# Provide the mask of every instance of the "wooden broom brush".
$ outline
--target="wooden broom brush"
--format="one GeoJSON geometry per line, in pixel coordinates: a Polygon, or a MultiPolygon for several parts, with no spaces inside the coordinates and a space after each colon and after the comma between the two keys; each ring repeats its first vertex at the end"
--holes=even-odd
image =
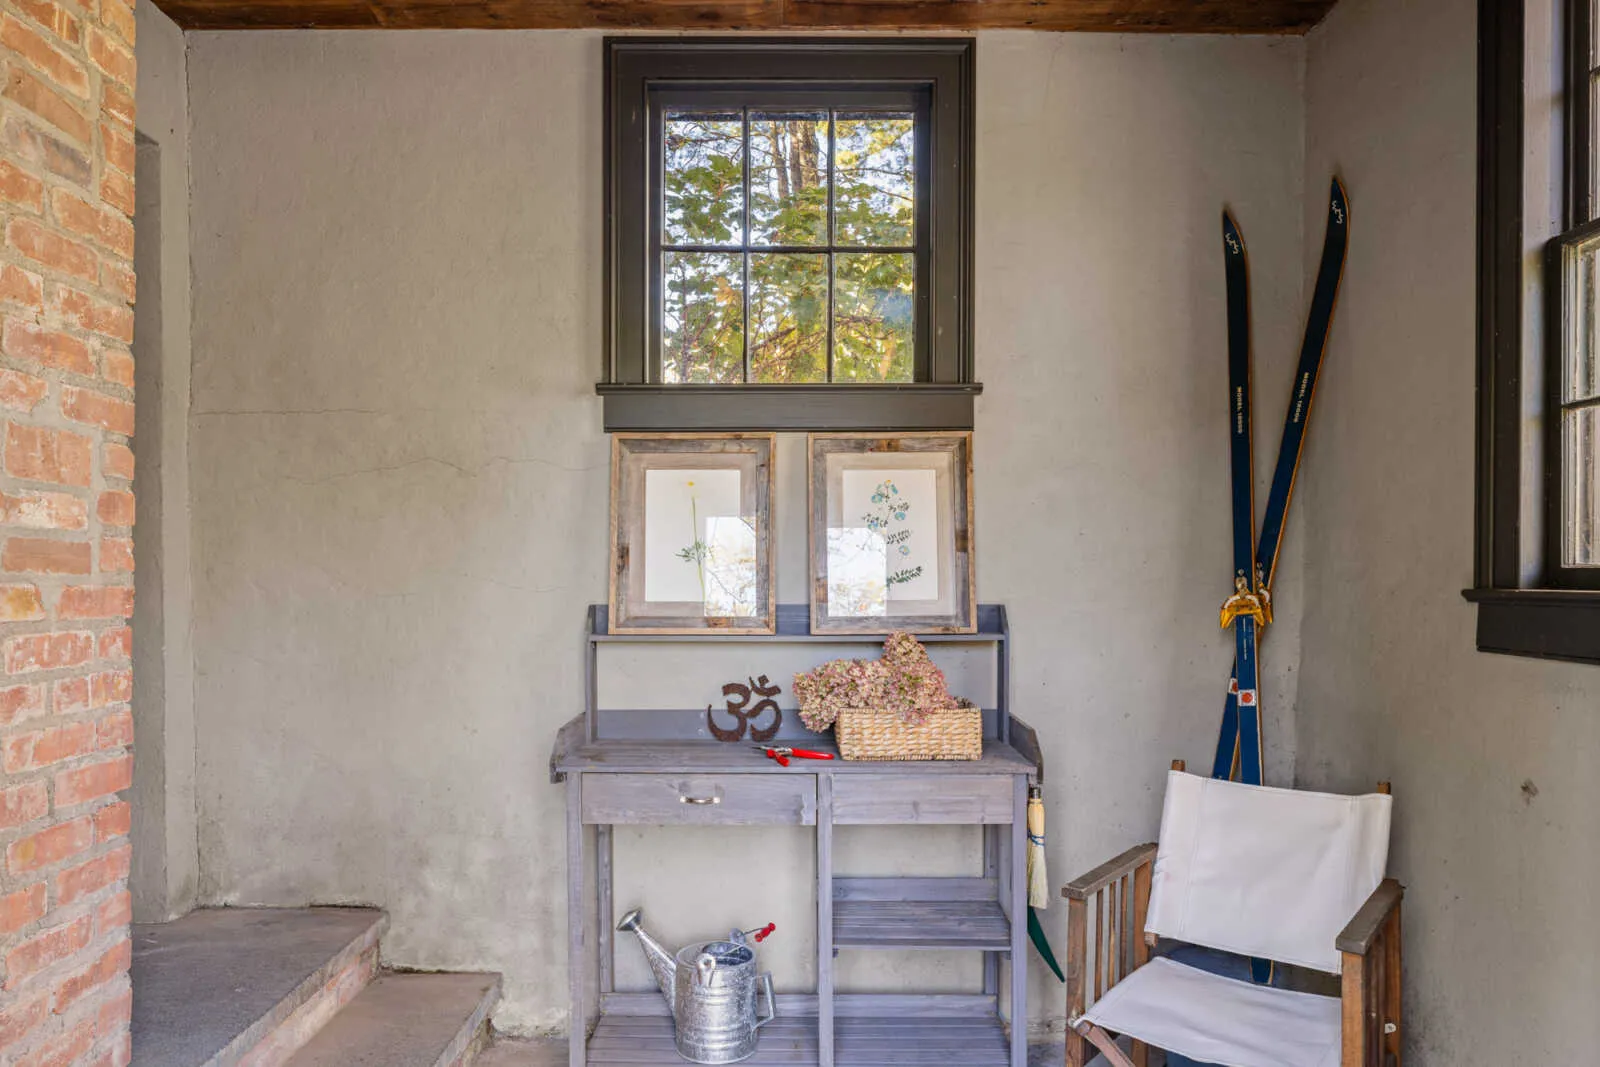
{"type": "Polygon", "coordinates": [[[1045,821],[1041,787],[1030,786],[1026,817],[1028,837],[1026,860],[1029,905],[1027,911],[1028,932],[1030,939],[1046,964],[1060,981],[1066,981],[1047,939],[1037,912],[1047,906],[1050,898],[1044,850],[1044,837],[1045,821]]]}
{"type": "Polygon", "coordinates": [[[1027,808],[1027,822],[1028,844],[1026,858],[1028,882],[1028,901],[1030,906],[1041,910],[1048,906],[1050,898],[1044,849],[1045,819],[1041,786],[1030,786],[1027,808]]]}

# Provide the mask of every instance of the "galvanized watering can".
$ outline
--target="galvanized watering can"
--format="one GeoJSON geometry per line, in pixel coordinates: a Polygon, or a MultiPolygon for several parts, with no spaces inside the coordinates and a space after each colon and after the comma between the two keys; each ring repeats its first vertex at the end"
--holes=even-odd
{"type": "Polygon", "coordinates": [[[641,909],[632,909],[620,920],[617,929],[636,933],[657,982],[673,1013],[677,1051],[686,1059],[700,1064],[726,1064],[744,1060],[756,1052],[759,1029],[775,1017],[775,1004],[770,973],[757,973],[754,951],[742,931],[734,930],[728,939],[692,944],[679,950],[675,958],[640,926],[641,909]],[[766,996],[766,1015],[757,1013],[757,985],[766,996]]]}

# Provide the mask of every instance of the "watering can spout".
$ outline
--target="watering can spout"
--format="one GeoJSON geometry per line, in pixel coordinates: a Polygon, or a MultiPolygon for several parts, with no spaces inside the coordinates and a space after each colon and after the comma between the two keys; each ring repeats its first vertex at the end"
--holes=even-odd
{"type": "Polygon", "coordinates": [[[626,913],[616,926],[619,931],[631,931],[637,936],[659,988],[670,1007],[675,1007],[675,988],[677,964],[669,952],[641,926],[642,909],[635,908],[626,913]]]}

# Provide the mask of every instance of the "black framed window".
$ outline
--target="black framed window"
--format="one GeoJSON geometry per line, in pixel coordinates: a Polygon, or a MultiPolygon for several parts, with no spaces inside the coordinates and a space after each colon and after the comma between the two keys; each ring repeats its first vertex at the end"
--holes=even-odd
{"type": "Polygon", "coordinates": [[[974,383],[971,353],[972,42],[961,39],[626,38],[607,40],[607,351],[603,394],[607,429],[903,429],[970,428],[974,383]]]}
{"type": "Polygon", "coordinates": [[[1600,200],[1597,194],[1597,93],[1596,0],[1479,0],[1478,440],[1475,586],[1463,595],[1478,604],[1477,646],[1484,651],[1600,663],[1600,384],[1595,355],[1600,351],[1600,200]],[[1543,172],[1528,172],[1549,157],[1565,160],[1552,184],[1543,172]],[[1543,261],[1527,254],[1543,245],[1543,261]],[[1525,331],[1531,316],[1541,327],[1525,331]]]}
{"type": "Polygon", "coordinates": [[[1567,64],[1566,230],[1550,242],[1544,283],[1552,289],[1547,402],[1546,579],[1555,588],[1600,590],[1600,220],[1600,199],[1596,195],[1596,116],[1595,97],[1600,88],[1600,69],[1594,39],[1597,0],[1568,0],[1567,64]]]}
{"type": "Polygon", "coordinates": [[[915,281],[927,272],[930,255],[927,183],[918,179],[917,162],[926,155],[928,102],[926,92],[812,93],[751,91],[731,93],[658,93],[653,97],[652,172],[648,312],[649,378],[660,383],[748,383],[909,382],[928,379],[928,300],[915,281]]]}

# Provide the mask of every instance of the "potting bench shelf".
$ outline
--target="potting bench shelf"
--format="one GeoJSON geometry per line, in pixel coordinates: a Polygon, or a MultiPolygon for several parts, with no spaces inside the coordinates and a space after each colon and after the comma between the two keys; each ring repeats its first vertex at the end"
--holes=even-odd
{"type": "Polygon", "coordinates": [[[1010,923],[998,899],[968,901],[964,900],[841,901],[836,894],[834,909],[834,944],[836,948],[869,949],[913,949],[1009,951],[1011,931],[1010,923]]]}
{"type": "MultiPolygon", "coordinates": [[[[764,1029],[752,1065],[1026,1067],[1027,944],[1025,855],[1027,788],[1042,772],[1033,731],[1012,717],[1008,706],[1008,635],[1003,606],[984,605],[978,635],[944,635],[933,654],[972,655],[974,647],[994,656],[982,759],[962,762],[862,762],[797,760],[783,768],[750,746],[704,739],[705,710],[604,708],[598,699],[606,681],[598,649],[663,644],[659,636],[606,634],[604,607],[589,609],[587,712],[561,728],[551,758],[551,776],[567,789],[571,1066],[680,1064],[666,1003],[658,994],[618,993],[614,987],[613,827],[620,825],[814,826],[816,842],[817,993],[779,993],[777,1019],[764,1029]],[[982,828],[982,877],[859,878],[834,873],[834,830],[847,825],[974,825],[982,828]],[[874,995],[838,993],[833,982],[837,951],[970,950],[983,954],[983,993],[874,995]],[[1018,1020],[1015,1026],[1000,1013],[1002,988],[1018,1020]]],[[[778,635],[675,639],[673,670],[683,670],[682,659],[731,642],[804,646],[814,658],[817,645],[881,645],[882,636],[795,633],[804,605],[781,605],[778,635]]],[[[781,736],[836,754],[831,738],[807,733],[790,711],[781,736]]],[[[646,677],[649,670],[632,664],[622,670],[646,677]]]]}
{"type": "MultiPolygon", "coordinates": [[[[925,1018],[887,1017],[841,1018],[835,1021],[835,1063],[841,1067],[902,1067],[919,1064],[940,1064],[949,1067],[1009,1067],[1011,1060],[1004,1024],[991,1015],[925,1018]]],[[[593,1067],[678,1067],[686,1062],[675,1051],[672,1020],[666,1016],[607,1015],[602,1016],[587,1044],[586,1063],[593,1067]]],[[[819,1062],[817,1018],[801,1016],[777,1019],[763,1029],[758,1051],[743,1063],[752,1067],[815,1067],[819,1062]]]]}

